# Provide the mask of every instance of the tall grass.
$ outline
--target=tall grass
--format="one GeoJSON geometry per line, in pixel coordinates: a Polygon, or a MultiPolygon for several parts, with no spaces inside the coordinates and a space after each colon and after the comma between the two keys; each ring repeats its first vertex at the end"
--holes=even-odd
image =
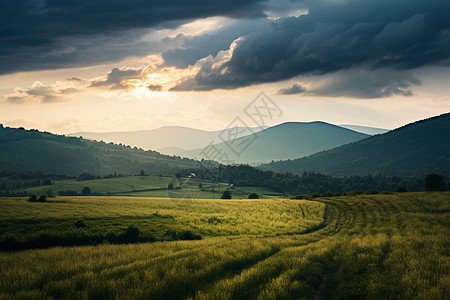
{"type": "Polygon", "coordinates": [[[44,203],[31,203],[23,199],[0,199],[1,208],[0,215],[0,250],[15,249],[40,248],[51,246],[61,246],[99,244],[106,240],[109,235],[120,235],[131,226],[136,227],[142,234],[142,241],[155,241],[186,239],[197,236],[208,237],[212,236],[249,235],[268,236],[299,233],[310,230],[322,222],[325,205],[319,202],[279,200],[180,200],[162,198],[99,197],[56,197],[44,203]]]}
{"type": "MultiPolygon", "coordinates": [[[[87,246],[0,253],[0,299],[88,298],[93,299],[333,299],[449,299],[450,283],[450,193],[407,193],[395,195],[369,195],[350,197],[321,198],[314,202],[298,202],[294,200],[249,202],[248,206],[235,202],[222,201],[215,205],[212,201],[196,202],[183,208],[177,217],[190,226],[210,214],[218,218],[241,223],[231,230],[237,234],[217,237],[217,231],[200,241],[174,241],[144,244],[87,246]],[[314,230],[299,232],[292,225],[277,227],[278,223],[289,222],[293,219],[303,222],[303,215],[316,215],[316,220],[325,222],[314,230]],[[240,220],[246,216],[246,208],[252,220],[250,227],[240,220]],[[274,228],[280,235],[266,234],[265,228],[274,228]],[[262,231],[254,235],[254,226],[261,226],[262,231]],[[290,228],[287,232],[279,228],[290,228]]],[[[164,212],[175,214],[177,208],[173,207],[164,212]]],[[[218,226],[212,221],[203,226],[218,226]]]]}

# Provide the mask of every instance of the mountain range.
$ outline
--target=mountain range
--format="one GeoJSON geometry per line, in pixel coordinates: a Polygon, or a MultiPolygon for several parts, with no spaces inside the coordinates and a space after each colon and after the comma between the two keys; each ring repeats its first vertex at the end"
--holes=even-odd
{"type": "Polygon", "coordinates": [[[290,159],[302,157],[325,150],[334,148],[341,145],[353,142],[369,137],[368,135],[324,122],[310,122],[306,123],[298,122],[289,122],[268,128],[253,134],[235,139],[226,140],[213,146],[214,149],[203,148],[181,152],[177,155],[195,159],[211,159],[211,151],[225,155],[223,156],[217,155],[221,163],[233,163],[256,164],[285,159],[290,159]],[[222,161],[219,157],[223,157],[222,161]]]}
{"type": "Polygon", "coordinates": [[[278,172],[289,172],[300,174],[306,171],[310,171],[337,176],[343,176],[377,174],[403,176],[429,173],[433,172],[445,175],[450,175],[450,113],[419,121],[382,134],[373,136],[360,141],[348,144],[329,150],[320,152],[304,158],[275,162],[259,166],[263,169],[278,172]]]}
{"type": "Polygon", "coordinates": [[[213,131],[208,131],[178,126],[167,126],[151,130],[146,130],[126,132],[110,132],[104,133],[84,132],[70,133],[69,136],[77,137],[81,136],[86,139],[124,144],[148,150],[154,150],[167,155],[174,155],[196,159],[209,158],[201,153],[209,145],[214,145],[215,150],[220,152],[225,158],[220,162],[257,164],[277,160],[298,158],[365,138],[370,135],[384,133],[387,129],[353,125],[345,125],[337,126],[322,122],[303,123],[299,122],[289,122],[271,127],[257,127],[253,128],[241,127],[236,127],[213,131]],[[251,140],[249,147],[245,147],[247,141],[251,140]]]}
{"type": "MultiPolygon", "coordinates": [[[[147,130],[124,132],[108,132],[104,133],[84,132],[69,133],[68,136],[78,137],[82,136],[83,138],[92,140],[110,142],[141,148],[145,150],[155,150],[161,153],[169,155],[174,155],[189,149],[193,149],[206,147],[210,142],[217,143],[221,142],[220,137],[221,133],[228,129],[213,131],[208,131],[179,126],[165,126],[151,130],[147,130]]],[[[230,129],[239,130],[243,136],[265,129],[267,127],[256,127],[252,128],[242,127],[234,127],[230,129]]]]}
{"type": "MultiPolygon", "coordinates": [[[[231,139],[234,135],[227,131],[214,132],[216,139],[227,141],[209,145],[220,153],[227,153],[229,161],[235,159],[234,163],[259,164],[258,168],[282,173],[287,172],[298,174],[309,171],[337,176],[343,176],[377,174],[401,176],[421,175],[433,172],[450,176],[450,113],[439,116],[413,123],[385,133],[372,136],[323,122],[311,122],[307,123],[293,122],[285,123],[246,135],[250,129],[234,128],[243,132],[238,139],[231,139]]],[[[86,170],[99,175],[105,175],[111,173],[136,174],[143,170],[148,174],[171,174],[199,167],[199,162],[188,158],[164,155],[155,151],[141,149],[134,147],[94,141],[20,128],[0,127],[0,170],[29,171],[39,171],[45,173],[60,173],[70,175],[78,175],[86,170]]],[[[215,159],[223,163],[220,159],[208,157],[208,148],[180,152],[183,156],[215,159]]],[[[167,128],[166,134],[174,134],[174,131],[187,133],[196,131],[191,129],[167,128]]],[[[195,142],[205,144],[206,138],[198,138],[195,142]]],[[[169,146],[175,152],[181,149],[169,146]]],[[[181,139],[190,139],[177,136],[181,139]]]]}

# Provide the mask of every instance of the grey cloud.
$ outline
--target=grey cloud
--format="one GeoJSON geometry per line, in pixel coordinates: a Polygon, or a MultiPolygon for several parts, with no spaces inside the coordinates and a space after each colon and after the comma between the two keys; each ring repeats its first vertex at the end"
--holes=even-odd
{"type": "Polygon", "coordinates": [[[58,87],[49,85],[45,85],[39,82],[36,82],[31,86],[24,89],[19,88],[15,90],[13,94],[6,95],[2,97],[4,101],[11,103],[18,103],[16,104],[24,103],[30,101],[38,101],[42,103],[46,103],[59,102],[64,101],[66,96],[80,92],[80,90],[76,88],[72,87],[58,87]]]}
{"type": "MultiPolygon", "coordinates": [[[[450,58],[450,19],[447,14],[450,9],[450,2],[438,0],[423,1],[419,0],[376,1],[368,0],[351,0],[343,2],[335,3],[327,1],[308,1],[309,15],[274,20],[268,29],[249,33],[235,48],[231,59],[216,67],[205,65],[194,77],[190,78],[174,87],[173,91],[190,90],[232,89],[254,84],[284,80],[299,76],[330,74],[342,70],[360,69],[371,70],[383,69],[390,70],[408,70],[434,64],[448,65],[450,58]]],[[[371,94],[380,96],[399,93],[406,93],[404,84],[417,84],[412,81],[403,82],[395,79],[392,87],[386,80],[384,90],[379,87],[371,94]]]]}
{"type": "MultiPolygon", "coordinates": [[[[252,18],[264,16],[265,5],[263,0],[242,0],[220,1],[198,0],[193,1],[175,0],[137,0],[121,1],[93,0],[39,1],[17,0],[15,1],[3,1],[0,16],[0,74],[31,70],[52,69],[78,65],[86,65],[119,59],[131,55],[139,55],[144,53],[146,49],[134,49],[139,47],[139,40],[148,28],[174,28],[193,19],[214,16],[226,16],[234,18],[252,18]],[[130,41],[134,43],[132,47],[128,46],[130,41]]],[[[147,49],[147,53],[152,50],[147,49]]]]}
{"type": "Polygon", "coordinates": [[[162,90],[162,86],[160,85],[149,85],[147,88],[151,91],[160,91],[162,90]]]}
{"type": "Polygon", "coordinates": [[[278,90],[278,94],[284,95],[299,94],[305,92],[305,89],[300,85],[296,83],[290,87],[278,90]]]}
{"type": "Polygon", "coordinates": [[[124,81],[132,79],[140,79],[142,76],[142,69],[125,69],[113,68],[107,75],[106,79],[104,80],[93,81],[91,84],[91,87],[100,87],[107,88],[111,90],[125,90],[131,87],[124,81]]]}
{"type": "Polygon", "coordinates": [[[315,95],[337,97],[343,96],[353,98],[383,98],[397,95],[408,96],[412,96],[411,86],[416,85],[420,85],[421,82],[409,72],[405,71],[398,71],[379,69],[370,71],[364,70],[348,70],[338,72],[316,82],[311,88],[303,92],[307,95],[315,95]]]}

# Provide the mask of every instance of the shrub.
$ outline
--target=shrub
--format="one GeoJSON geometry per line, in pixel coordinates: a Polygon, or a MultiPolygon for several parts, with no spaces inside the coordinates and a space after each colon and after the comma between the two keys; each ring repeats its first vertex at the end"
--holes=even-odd
{"type": "Polygon", "coordinates": [[[117,234],[110,232],[106,234],[106,238],[110,243],[117,244],[122,244],[135,243],[142,242],[143,240],[141,236],[141,232],[137,227],[133,226],[129,226],[123,233],[119,234],[117,234]]]}
{"type": "Polygon", "coordinates": [[[221,199],[232,199],[232,195],[230,191],[224,191],[221,197],[221,199]]]}
{"type": "Polygon", "coordinates": [[[248,197],[248,199],[259,199],[259,195],[255,193],[251,193],[248,197]]]}
{"type": "Polygon", "coordinates": [[[44,202],[48,199],[47,198],[45,195],[41,195],[38,199],[36,195],[33,195],[29,197],[28,202],[44,202]]]}
{"type": "Polygon", "coordinates": [[[28,202],[37,202],[37,198],[36,195],[31,195],[28,200],[28,202]]]}

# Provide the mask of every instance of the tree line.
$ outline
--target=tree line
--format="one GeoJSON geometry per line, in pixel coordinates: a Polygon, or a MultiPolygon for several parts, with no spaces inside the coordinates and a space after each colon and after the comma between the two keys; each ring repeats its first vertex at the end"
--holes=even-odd
{"type": "Polygon", "coordinates": [[[270,171],[264,171],[247,165],[231,166],[221,165],[217,167],[204,168],[200,167],[194,171],[192,170],[186,170],[181,174],[184,176],[190,173],[194,172],[199,179],[217,182],[225,182],[236,186],[257,187],[265,187],[287,195],[322,193],[330,192],[341,193],[353,191],[376,192],[384,192],[407,191],[415,192],[426,190],[445,190],[450,186],[450,182],[446,182],[445,176],[437,174],[431,175],[431,179],[438,187],[426,187],[426,176],[414,176],[406,177],[377,175],[355,176],[337,177],[311,172],[305,172],[301,175],[296,175],[288,172],[284,173],[277,173],[270,171]]]}

